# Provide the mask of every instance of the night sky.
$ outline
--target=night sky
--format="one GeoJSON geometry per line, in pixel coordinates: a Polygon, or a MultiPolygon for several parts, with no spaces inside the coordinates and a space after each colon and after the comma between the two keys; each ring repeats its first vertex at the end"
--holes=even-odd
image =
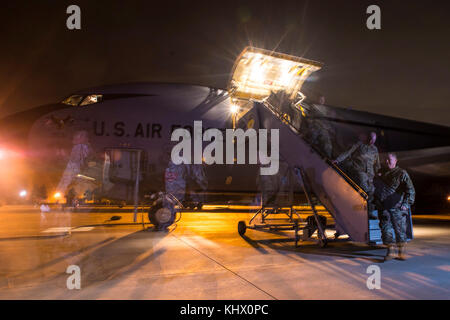
{"type": "Polygon", "coordinates": [[[324,62],[325,66],[304,87],[309,96],[324,95],[328,104],[450,126],[450,8],[445,1],[358,1],[354,0],[340,1],[261,1],[104,1],[23,1],[2,1],[0,5],[0,116],[58,101],[75,91],[93,86],[126,82],[149,81],[188,83],[226,88],[232,64],[239,53],[247,44],[324,62]],[[382,14],[382,29],[373,31],[366,29],[366,7],[371,4],[379,4],[382,14]],[[82,29],[74,31],[66,29],[66,7],[74,3],[81,7],[82,29]]]}

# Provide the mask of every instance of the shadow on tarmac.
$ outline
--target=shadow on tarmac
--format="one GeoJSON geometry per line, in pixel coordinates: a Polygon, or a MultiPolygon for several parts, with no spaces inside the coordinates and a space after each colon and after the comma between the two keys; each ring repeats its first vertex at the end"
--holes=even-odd
{"type": "MultiPolygon", "coordinates": [[[[295,239],[291,238],[264,239],[260,240],[254,240],[243,234],[242,238],[250,245],[261,253],[264,254],[269,253],[262,245],[274,250],[280,251],[325,256],[332,256],[346,258],[361,258],[369,261],[373,263],[384,263],[384,249],[375,246],[363,245],[365,246],[359,245],[344,239],[340,240],[328,240],[328,244],[325,248],[320,247],[319,243],[312,240],[308,241],[299,241],[298,246],[294,246],[295,239]],[[382,250],[381,254],[375,254],[367,251],[378,251],[382,250]]],[[[286,236],[286,233],[266,230],[260,230],[260,231],[276,235],[286,236]]]]}
{"type": "MultiPolygon", "coordinates": [[[[165,249],[154,249],[155,245],[165,238],[171,232],[167,231],[156,231],[151,228],[143,230],[137,231],[119,238],[115,237],[110,237],[94,244],[74,251],[70,250],[65,254],[57,258],[39,265],[30,272],[26,272],[13,276],[15,285],[23,285],[31,281],[33,282],[38,278],[38,285],[27,291],[27,296],[30,297],[40,299],[42,292],[49,292],[48,283],[52,283],[55,289],[60,289],[63,294],[67,292],[66,283],[69,274],[65,273],[65,268],[52,276],[42,277],[42,274],[46,268],[62,263],[66,262],[67,266],[75,264],[80,267],[82,288],[87,288],[94,285],[107,286],[110,280],[116,280],[115,283],[125,280],[127,276],[138,270],[144,265],[155,259],[165,251],[165,249]],[[94,250],[78,260],[77,255],[93,249],[94,250]]],[[[77,235],[72,234],[71,236],[63,237],[64,245],[67,249],[77,244],[77,235]]],[[[59,250],[65,251],[60,246],[59,250]]],[[[55,244],[56,248],[60,244],[55,244]]]]}

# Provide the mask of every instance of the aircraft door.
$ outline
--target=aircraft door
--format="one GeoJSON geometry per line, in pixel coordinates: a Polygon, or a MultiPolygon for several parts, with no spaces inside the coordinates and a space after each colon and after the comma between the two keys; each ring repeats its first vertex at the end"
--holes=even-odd
{"type": "Polygon", "coordinates": [[[139,182],[142,181],[143,171],[142,169],[145,168],[144,161],[144,155],[143,150],[139,149],[115,148],[109,148],[105,150],[105,159],[103,171],[103,192],[106,197],[119,200],[123,200],[130,202],[136,198],[139,186],[139,182]]]}

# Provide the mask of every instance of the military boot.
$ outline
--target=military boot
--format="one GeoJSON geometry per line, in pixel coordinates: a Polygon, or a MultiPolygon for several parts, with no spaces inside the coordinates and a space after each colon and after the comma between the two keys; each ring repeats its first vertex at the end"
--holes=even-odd
{"type": "Polygon", "coordinates": [[[392,259],[394,255],[394,245],[390,244],[387,246],[387,250],[385,258],[384,256],[384,261],[388,261],[392,259]]]}
{"type": "Polygon", "coordinates": [[[399,243],[397,244],[398,248],[398,255],[397,259],[402,261],[406,260],[405,253],[405,243],[399,243]]]}

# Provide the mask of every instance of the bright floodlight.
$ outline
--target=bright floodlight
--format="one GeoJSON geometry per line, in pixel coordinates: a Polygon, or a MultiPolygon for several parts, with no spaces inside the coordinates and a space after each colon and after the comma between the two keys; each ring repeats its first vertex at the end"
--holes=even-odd
{"type": "Polygon", "coordinates": [[[231,104],[230,111],[232,114],[236,114],[239,110],[239,106],[235,104],[231,104]]]}
{"type": "Polygon", "coordinates": [[[61,193],[59,192],[57,192],[54,194],[54,198],[58,199],[59,198],[61,197],[61,193]]]}
{"type": "Polygon", "coordinates": [[[24,197],[26,197],[27,193],[27,191],[26,190],[22,190],[19,192],[19,196],[23,198],[24,197]]]}
{"type": "Polygon", "coordinates": [[[272,51],[251,47],[247,47],[238,57],[234,65],[231,79],[228,88],[231,96],[238,99],[250,99],[261,100],[269,96],[271,92],[275,92],[283,90],[293,99],[301,88],[303,83],[311,73],[320,69],[322,65],[322,63],[272,51]]]}

